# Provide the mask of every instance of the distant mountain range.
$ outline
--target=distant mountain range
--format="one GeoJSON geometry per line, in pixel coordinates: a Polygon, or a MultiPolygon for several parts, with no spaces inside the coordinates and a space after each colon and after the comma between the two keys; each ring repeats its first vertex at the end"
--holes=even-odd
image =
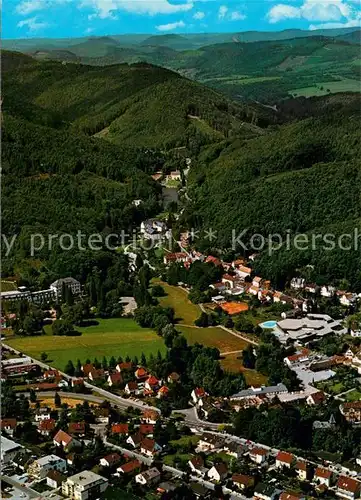
{"type": "Polygon", "coordinates": [[[307,31],[299,30],[287,30],[280,32],[252,32],[219,34],[167,35],[121,35],[58,40],[52,39],[4,40],[3,47],[29,54],[39,60],[57,60],[66,63],[78,63],[95,66],[104,66],[122,63],[146,62],[172,70],[224,93],[233,99],[245,102],[257,101],[269,105],[274,105],[282,99],[297,95],[308,96],[359,90],[360,70],[360,30],[353,28],[340,29],[307,31]]]}

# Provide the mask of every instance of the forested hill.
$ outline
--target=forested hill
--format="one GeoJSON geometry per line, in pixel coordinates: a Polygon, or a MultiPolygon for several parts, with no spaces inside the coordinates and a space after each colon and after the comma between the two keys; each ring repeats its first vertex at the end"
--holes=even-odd
{"type": "MultiPolygon", "coordinates": [[[[212,243],[215,248],[230,248],[232,243],[232,229],[238,234],[247,228],[247,234],[241,239],[247,244],[254,233],[261,233],[267,240],[268,234],[280,234],[284,239],[288,231],[293,235],[300,233],[339,234],[352,232],[356,226],[361,229],[361,154],[359,127],[361,99],[359,94],[340,94],[311,100],[306,108],[302,99],[293,101],[293,123],[275,127],[265,136],[248,140],[228,141],[205,149],[199,159],[199,164],[191,172],[189,192],[192,202],[184,216],[190,226],[217,231],[217,239],[212,243]]],[[[283,249],[269,256],[265,250],[256,262],[258,272],[263,276],[272,279],[274,286],[293,276],[296,269],[308,264],[314,264],[314,279],[318,281],[347,278],[354,288],[361,289],[361,255],[359,250],[346,252],[341,249],[323,252],[319,245],[316,251],[300,251],[283,249]]],[[[201,243],[207,246],[210,242],[201,243]]]]}
{"type": "MultiPolygon", "coordinates": [[[[201,143],[207,143],[247,131],[257,132],[257,128],[247,125],[251,122],[257,123],[257,114],[253,108],[232,103],[219,93],[168,70],[145,63],[115,65],[104,67],[95,67],[78,64],[63,64],[59,62],[34,60],[32,63],[17,65],[14,70],[6,72],[3,80],[4,112],[43,125],[70,130],[90,135],[97,134],[101,137],[115,143],[135,146],[158,147],[166,148],[186,145],[193,136],[198,136],[201,143]]],[[[6,65],[11,66],[5,61],[14,59],[14,53],[3,53],[3,59],[6,65]]]]}

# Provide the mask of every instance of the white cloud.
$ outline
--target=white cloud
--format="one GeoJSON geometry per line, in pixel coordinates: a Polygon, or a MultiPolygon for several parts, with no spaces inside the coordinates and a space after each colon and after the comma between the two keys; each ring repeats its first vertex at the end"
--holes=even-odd
{"type": "Polygon", "coordinates": [[[33,17],[20,21],[17,25],[17,27],[22,28],[26,26],[27,26],[30,32],[35,32],[45,28],[49,26],[49,24],[45,22],[39,22],[37,21],[37,17],[33,17]]]}
{"type": "Polygon", "coordinates": [[[284,4],[278,4],[271,8],[267,15],[268,19],[269,19],[270,23],[276,23],[282,20],[292,18],[297,18],[301,17],[300,10],[299,8],[284,4]]]}
{"type": "Polygon", "coordinates": [[[81,0],[79,7],[82,8],[90,8],[94,10],[94,17],[98,17],[103,19],[108,18],[116,18],[115,13],[118,10],[122,10],[133,13],[140,14],[156,15],[157,14],[171,14],[181,12],[185,12],[191,10],[194,5],[192,0],[184,3],[173,4],[166,0],[81,0]]]}
{"type": "Polygon", "coordinates": [[[193,16],[193,19],[197,20],[201,20],[204,19],[205,15],[205,13],[201,11],[196,12],[193,16]]]}
{"type": "Polygon", "coordinates": [[[22,0],[15,8],[16,12],[21,15],[27,15],[33,12],[44,10],[58,4],[58,5],[67,3],[72,0],[22,0]]]}
{"type": "Polygon", "coordinates": [[[230,16],[230,20],[235,21],[239,20],[243,20],[246,19],[247,16],[238,11],[233,11],[230,16]]]}
{"type": "Polygon", "coordinates": [[[228,7],[224,5],[223,5],[219,7],[218,16],[219,19],[224,19],[228,11],[228,7]]]}
{"type": "Polygon", "coordinates": [[[347,22],[355,18],[355,9],[348,4],[347,4],[345,0],[304,0],[304,2],[300,7],[296,7],[286,4],[277,4],[270,9],[267,15],[270,23],[275,23],[287,19],[298,19],[302,18],[311,21],[327,21],[331,22],[340,21],[344,18],[347,22]]]}
{"type": "Polygon", "coordinates": [[[177,21],[177,22],[160,25],[156,26],[157,30],[162,31],[171,31],[177,28],[181,28],[185,27],[185,23],[182,21],[177,21]]]}

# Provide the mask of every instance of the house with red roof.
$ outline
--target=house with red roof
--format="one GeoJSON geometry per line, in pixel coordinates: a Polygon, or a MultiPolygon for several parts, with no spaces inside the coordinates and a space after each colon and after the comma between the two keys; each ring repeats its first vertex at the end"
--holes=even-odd
{"type": "Polygon", "coordinates": [[[116,386],[120,386],[123,382],[123,378],[120,372],[116,372],[108,375],[108,377],[107,382],[109,387],[116,386]]]}
{"type": "Polygon", "coordinates": [[[38,431],[41,435],[46,436],[50,436],[55,429],[55,427],[56,423],[54,419],[51,418],[40,421],[38,428],[38,431]]]}
{"type": "Polygon", "coordinates": [[[168,396],[169,390],[170,389],[166,386],[162,386],[158,391],[157,396],[158,399],[164,398],[168,396]]]}
{"type": "Polygon", "coordinates": [[[351,500],[355,499],[360,498],[361,482],[352,478],[344,476],[340,476],[337,483],[337,488],[336,493],[339,497],[351,500]]]}
{"type": "Polygon", "coordinates": [[[314,480],[319,484],[323,484],[330,488],[331,485],[332,473],[333,472],[329,470],[318,466],[314,474],[314,480]]]}
{"type": "Polygon", "coordinates": [[[131,371],[133,368],[133,363],[131,362],[121,362],[123,363],[119,363],[116,365],[116,369],[118,372],[127,371],[131,371]]]}
{"type": "Polygon", "coordinates": [[[77,379],[72,379],[71,382],[72,387],[80,387],[84,385],[84,379],[82,378],[75,378],[77,379]]]}
{"type": "Polygon", "coordinates": [[[117,472],[124,474],[130,474],[134,472],[139,470],[141,468],[141,464],[140,461],[136,460],[132,460],[132,461],[127,462],[121,466],[117,468],[117,472]]]}
{"type": "Polygon", "coordinates": [[[282,492],[279,498],[279,500],[305,500],[306,497],[304,495],[293,492],[284,491],[286,492],[282,492]]]}
{"type": "Polygon", "coordinates": [[[65,449],[69,449],[80,446],[80,441],[79,441],[62,430],[59,430],[53,439],[53,442],[55,446],[62,447],[65,449]]]}
{"type": "Polygon", "coordinates": [[[113,467],[119,463],[121,459],[120,455],[117,453],[112,453],[100,459],[100,465],[104,467],[113,467]]]}
{"type": "Polygon", "coordinates": [[[241,490],[245,490],[245,489],[253,487],[255,482],[255,478],[253,476],[242,474],[233,474],[232,478],[233,484],[239,488],[241,490]]]}
{"type": "Polygon", "coordinates": [[[49,370],[45,370],[43,374],[43,378],[46,379],[53,378],[61,376],[60,375],[58,371],[59,370],[51,369],[49,370]]]}
{"type": "Polygon", "coordinates": [[[204,475],[207,470],[205,467],[204,461],[201,455],[196,455],[189,460],[188,463],[189,466],[192,471],[193,472],[199,475],[204,475]]]}
{"type": "Polygon", "coordinates": [[[225,274],[224,274],[221,281],[225,286],[227,289],[231,289],[235,288],[235,286],[237,278],[227,273],[225,274]]]}
{"type": "Polygon", "coordinates": [[[194,389],[191,394],[191,397],[194,403],[197,404],[200,400],[206,396],[206,392],[205,392],[204,388],[198,387],[194,389]]]}
{"type": "Polygon", "coordinates": [[[159,418],[159,414],[157,411],[153,410],[145,410],[142,415],[142,420],[146,423],[151,424],[155,424],[159,418]]]}
{"type": "Polygon", "coordinates": [[[148,374],[144,367],[138,367],[134,374],[136,379],[139,381],[141,380],[145,381],[148,377],[148,374]]]}
{"type": "Polygon", "coordinates": [[[136,393],[138,390],[138,383],[135,381],[131,381],[126,384],[124,389],[126,393],[128,395],[136,393]]]}
{"type": "Polygon", "coordinates": [[[85,377],[88,377],[91,371],[95,369],[94,365],[91,363],[87,363],[89,364],[82,365],[81,369],[85,377]]]}
{"type": "Polygon", "coordinates": [[[276,457],[276,467],[281,468],[281,467],[285,467],[290,468],[292,463],[294,459],[294,456],[291,454],[287,452],[281,451],[280,450],[276,457]]]}
{"type": "Polygon", "coordinates": [[[319,391],[309,395],[306,399],[306,403],[310,406],[320,405],[322,404],[326,401],[326,397],[324,393],[325,392],[319,391]]]}
{"type": "Polygon", "coordinates": [[[295,469],[299,479],[302,481],[306,481],[308,474],[308,469],[307,464],[305,461],[301,460],[299,460],[296,465],[295,469]]]}
{"type": "Polygon", "coordinates": [[[116,423],[118,424],[113,424],[111,428],[111,432],[114,436],[114,434],[121,435],[128,435],[129,431],[129,429],[128,424],[124,423],[116,423]]]}
{"type": "Polygon", "coordinates": [[[153,435],[154,429],[154,425],[152,424],[146,424],[142,423],[144,424],[140,424],[139,428],[139,432],[143,435],[145,436],[149,436],[153,435]]]}
{"type": "Polygon", "coordinates": [[[159,385],[159,380],[154,376],[152,375],[148,377],[144,384],[145,388],[151,391],[154,391],[159,385]]]}
{"type": "Polygon", "coordinates": [[[268,451],[264,448],[256,447],[249,452],[249,456],[251,460],[259,464],[260,464],[264,463],[267,459],[268,455],[268,451]]]}
{"type": "Polygon", "coordinates": [[[140,444],[140,450],[144,455],[152,457],[154,456],[161,451],[161,447],[155,442],[155,440],[148,438],[143,438],[140,444]]]}
{"type": "Polygon", "coordinates": [[[0,424],[1,430],[6,432],[9,436],[13,436],[15,428],[16,428],[17,424],[17,420],[14,418],[4,418],[0,419],[0,424]]]}
{"type": "Polygon", "coordinates": [[[138,433],[132,435],[127,438],[126,442],[135,448],[138,448],[144,436],[139,432],[136,432],[138,433]]]}
{"type": "Polygon", "coordinates": [[[72,435],[83,436],[85,435],[86,431],[86,425],[84,421],[82,422],[73,422],[69,424],[68,429],[68,433],[72,435]]]}
{"type": "Polygon", "coordinates": [[[89,373],[88,378],[92,381],[94,381],[99,380],[103,378],[105,373],[103,369],[97,369],[93,368],[89,373]]]}
{"type": "Polygon", "coordinates": [[[218,463],[211,467],[207,473],[207,477],[211,480],[218,481],[216,482],[223,481],[227,476],[228,472],[228,468],[226,464],[227,463],[218,463]]]}

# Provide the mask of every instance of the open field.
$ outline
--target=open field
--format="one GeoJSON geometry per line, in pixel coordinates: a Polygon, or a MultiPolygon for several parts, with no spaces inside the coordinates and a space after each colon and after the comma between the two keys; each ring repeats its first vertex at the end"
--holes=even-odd
{"type": "Polygon", "coordinates": [[[36,337],[25,337],[8,340],[9,345],[35,358],[40,358],[41,352],[46,352],[49,357],[49,363],[62,370],[70,358],[73,362],[79,359],[84,362],[87,358],[93,359],[97,357],[100,361],[103,356],[109,357],[114,356],[131,357],[140,356],[143,351],[146,356],[151,353],[164,352],[165,348],[163,341],[154,331],[141,328],[133,319],[114,318],[104,320],[100,319],[98,325],[77,329],[81,331],[82,335],[78,337],[62,337],[49,335],[36,337]]]}
{"type": "Polygon", "coordinates": [[[317,85],[303,88],[300,88],[289,91],[289,94],[294,95],[307,97],[316,96],[321,96],[326,95],[330,93],[345,92],[361,92],[361,86],[359,81],[345,78],[339,81],[323,82],[317,83],[317,85]]]}
{"type": "Polygon", "coordinates": [[[230,372],[237,373],[241,372],[244,374],[247,384],[250,385],[256,384],[257,385],[267,384],[267,377],[263,375],[255,370],[248,369],[243,367],[241,359],[237,359],[240,353],[234,353],[225,356],[221,361],[221,365],[223,369],[230,372]]]}
{"type": "Polygon", "coordinates": [[[16,282],[3,279],[5,280],[0,280],[0,290],[1,292],[5,292],[10,291],[17,290],[17,287],[16,282]]]}
{"type": "Polygon", "coordinates": [[[163,287],[167,295],[164,297],[160,297],[159,300],[160,304],[164,307],[172,307],[175,312],[175,317],[179,323],[187,324],[188,325],[192,325],[196,319],[200,316],[201,311],[198,305],[193,304],[189,299],[188,301],[187,292],[180,288],[175,286],[171,286],[166,283],[156,280],[153,282],[159,284],[163,287]]]}
{"type": "Polygon", "coordinates": [[[221,353],[224,352],[240,351],[246,348],[248,344],[247,342],[218,327],[199,328],[195,327],[177,326],[176,328],[184,334],[189,344],[193,344],[197,342],[208,347],[216,347],[221,353]]]}
{"type": "MultiPolygon", "coordinates": [[[[54,397],[48,396],[50,397],[45,397],[43,396],[37,399],[37,400],[40,404],[41,407],[49,407],[52,409],[56,409],[55,404],[54,397]]],[[[63,397],[62,395],[61,399],[61,403],[63,404],[67,404],[69,408],[74,408],[78,405],[83,403],[83,401],[79,399],[75,399],[70,397],[63,397]]],[[[89,405],[92,406],[98,407],[99,405],[98,403],[94,402],[89,402],[89,405]]]]}

